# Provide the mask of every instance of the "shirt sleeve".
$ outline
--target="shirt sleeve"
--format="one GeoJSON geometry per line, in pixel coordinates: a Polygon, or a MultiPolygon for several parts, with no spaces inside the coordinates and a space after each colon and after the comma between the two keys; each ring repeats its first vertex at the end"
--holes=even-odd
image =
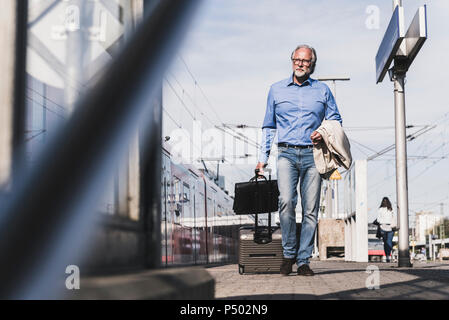
{"type": "Polygon", "coordinates": [[[272,128],[263,128],[262,131],[262,138],[260,151],[259,158],[259,162],[265,163],[265,165],[268,161],[273,141],[277,130],[272,128]]]}
{"type": "Polygon", "coordinates": [[[278,126],[276,126],[275,105],[273,91],[272,87],[271,87],[268,94],[266,111],[263,123],[262,128],[272,128],[274,129],[278,126]]]}
{"type": "Polygon", "coordinates": [[[336,102],[332,93],[330,89],[326,85],[326,102],[325,119],[328,120],[336,120],[340,122],[341,125],[342,123],[342,119],[337,106],[336,102]]]}
{"type": "Polygon", "coordinates": [[[273,90],[271,86],[267,98],[267,104],[266,111],[262,127],[262,138],[260,151],[259,158],[259,162],[267,163],[270,154],[271,148],[276,132],[276,125],[275,106],[273,90]]]}

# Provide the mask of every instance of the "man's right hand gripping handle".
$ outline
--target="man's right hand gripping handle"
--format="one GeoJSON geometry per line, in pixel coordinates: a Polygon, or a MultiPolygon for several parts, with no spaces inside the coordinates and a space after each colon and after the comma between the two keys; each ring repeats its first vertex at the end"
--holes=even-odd
{"type": "Polygon", "coordinates": [[[262,162],[258,162],[258,163],[255,169],[260,171],[258,172],[260,175],[264,175],[264,171],[263,169],[268,165],[262,162]]]}

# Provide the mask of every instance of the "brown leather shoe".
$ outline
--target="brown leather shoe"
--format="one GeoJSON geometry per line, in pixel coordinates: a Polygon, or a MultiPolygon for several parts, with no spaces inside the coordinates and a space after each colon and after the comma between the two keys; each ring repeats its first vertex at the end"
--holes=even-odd
{"type": "Polygon", "coordinates": [[[292,267],[296,260],[295,258],[285,258],[284,256],[280,269],[280,274],[285,276],[289,275],[292,271],[292,267]]]}
{"type": "Polygon", "coordinates": [[[308,264],[303,264],[305,265],[301,265],[297,270],[297,274],[303,276],[314,276],[314,273],[310,268],[308,264]]]}

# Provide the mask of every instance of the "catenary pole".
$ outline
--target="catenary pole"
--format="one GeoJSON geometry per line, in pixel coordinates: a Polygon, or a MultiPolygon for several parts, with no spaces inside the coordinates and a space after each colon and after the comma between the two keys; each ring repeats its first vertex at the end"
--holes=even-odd
{"type": "Polygon", "coordinates": [[[84,63],[87,58],[88,52],[86,43],[89,43],[88,34],[88,28],[92,25],[91,14],[87,14],[87,2],[82,0],[70,0],[67,5],[65,20],[66,38],[66,70],[64,94],[65,106],[69,116],[74,110],[76,102],[83,90],[84,78],[83,79],[84,69],[84,63]]]}
{"type": "MultiPolygon", "coordinates": [[[[327,190],[334,190],[334,196],[333,203],[331,203],[332,199],[332,195],[326,198],[326,208],[330,207],[331,209],[328,218],[337,219],[339,218],[339,205],[338,180],[333,180],[332,183],[329,179],[327,182],[327,190]]],[[[323,81],[332,81],[333,85],[333,93],[335,101],[337,100],[337,92],[336,81],[348,81],[351,79],[348,77],[321,77],[316,80],[323,81]]]]}

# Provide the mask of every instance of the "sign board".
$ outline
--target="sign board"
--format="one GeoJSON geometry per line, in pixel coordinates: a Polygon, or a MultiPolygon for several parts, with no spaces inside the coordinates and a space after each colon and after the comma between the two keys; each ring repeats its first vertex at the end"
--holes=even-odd
{"type": "Polygon", "coordinates": [[[390,65],[398,50],[405,36],[404,23],[404,11],[403,7],[397,6],[394,11],[391,19],[382,41],[376,55],[376,83],[382,82],[382,81],[386,74],[390,65]]]}
{"type": "Polygon", "coordinates": [[[98,65],[105,65],[111,58],[107,50],[116,43],[123,34],[124,30],[123,22],[120,17],[120,6],[114,1],[85,1],[87,18],[78,6],[72,5],[67,1],[57,1],[46,8],[40,8],[41,2],[33,3],[30,9],[32,14],[28,27],[29,34],[27,71],[34,77],[47,84],[59,88],[63,88],[66,74],[66,60],[68,54],[80,54],[82,53],[67,52],[67,33],[79,29],[82,22],[90,34],[85,38],[85,43],[80,44],[84,47],[83,57],[86,71],[98,69],[98,65]]]}
{"type": "Polygon", "coordinates": [[[408,66],[410,66],[427,38],[427,12],[425,4],[424,6],[420,7],[414,17],[406,33],[405,38],[406,45],[407,59],[408,66]]]}
{"type": "Polygon", "coordinates": [[[341,180],[342,178],[338,171],[339,170],[335,170],[332,174],[329,179],[332,180],[341,180]]]}

